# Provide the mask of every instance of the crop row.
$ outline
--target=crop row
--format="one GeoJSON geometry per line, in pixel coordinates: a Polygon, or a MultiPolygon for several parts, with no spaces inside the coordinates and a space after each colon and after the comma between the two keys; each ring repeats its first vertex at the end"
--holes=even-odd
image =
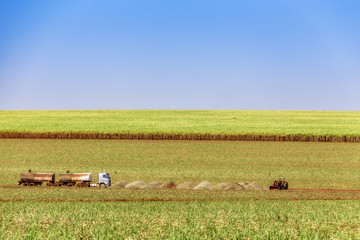
{"type": "Polygon", "coordinates": [[[68,132],[0,132],[0,138],[18,138],[41,139],[104,139],[143,140],[218,140],[241,141],[289,141],[312,142],[360,142],[360,136],[322,136],[300,135],[267,135],[235,134],[205,134],[195,133],[191,134],[151,133],[112,133],[68,132]]]}

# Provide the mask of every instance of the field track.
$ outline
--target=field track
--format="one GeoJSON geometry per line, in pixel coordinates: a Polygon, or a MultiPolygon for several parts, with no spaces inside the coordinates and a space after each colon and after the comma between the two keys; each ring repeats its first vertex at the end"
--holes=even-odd
{"type": "Polygon", "coordinates": [[[80,132],[76,133],[56,132],[0,132],[0,138],[27,139],[106,139],[129,140],[214,140],[237,141],[284,141],[307,142],[360,142],[360,136],[318,136],[296,135],[263,135],[241,134],[170,134],[162,133],[164,134],[138,133],[92,133],[80,132]]]}
{"type": "MultiPolygon", "coordinates": [[[[318,188],[320,189],[310,188],[289,188],[286,192],[356,192],[354,193],[359,192],[360,194],[360,189],[326,189],[318,188]]],[[[7,184],[5,185],[0,185],[0,188],[23,188],[25,187],[13,184],[7,184]]],[[[66,188],[71,189],[76,187],[70,187],[64,186],[61,188],[66,188]]],[[[225,190],[212,190],[215,191],[227,191],[225,190]]],[[[182,190],[172,190],[175,191],[184,191],[182,190]]],[[[243,192],[250,191],[248,190],[243,190],[243,192]]],[[[272,190],[273,192],[277,192],[277,190],[272,190]]],[[[33,187],[27,187],[26,188],[30,189],[33,187]]],[[[38,187],[34,187],[32,188],[36,188],[38,187]]],[[[189,190],[187,191],[191,191],[193,190],[189,190]]],[[[210,190],[206,190],[204,191],[208,191],[210,190]]]]}
{"type": "Polygon", "coordinates": [[[303,188],[300,188],[296,189],[289,189],[289,191],[299,191],[316,192],[359,192],[360,194],[360,189],[309,189],[303,188]]]}

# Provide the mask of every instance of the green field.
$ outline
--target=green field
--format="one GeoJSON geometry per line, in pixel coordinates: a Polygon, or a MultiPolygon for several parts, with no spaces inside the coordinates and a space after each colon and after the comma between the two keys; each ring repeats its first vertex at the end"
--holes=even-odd
{"type": "Polygon", "coordinates": [[[67,140],[59,139],[55,140],[39,139],[0,139],[0,185],[16,184],[20,172],[26,172],[29,168],[36,172],[49,172],[62,173],[68,170],[72,172],[99,172],[108,171],[112,176],[113,182],[124,180],[129,182],[139,180],[148,182],[153,181],[164,181],[172,180],[178,183],[189,181],[198,182],[207,180],[214,183],[256,181],[265,186],[269,185],[277,176],[286,176],[292,188],[329,188],[360,189],[360,143],[319,143],[297,142],[256,142],[222,141],[179,141],[87,140],[67,140]]]}
{"type": "Polygon", "coordinates": [[[87,111],[0,111],[0,132],[2,137],[31,137],[54,138],[107,138],[190,139],[228,139],[263,140],[265,136],[284,136],[280,140],[292,140],[297,136],[297,140],[314,141],[360,141],[360,111],[351,112],[341,111],[259,111],[237,110],[105,110],[99,111],[89,110],[87,111]],[[100,134],[109,134],[104,136],[100,134]]]}
{"type": "Polygon", "coordinates": [[[232,239],[236,238],[249,239],[360,239],[360,221],[360,143],[272,142],[213,141],[115,140],[54,139],[0,139],[0,239],[165,239],[232,239]],[[277,176],[286,176],[290,184],[290,191],[219,191],[172,190],[144,190],[61,187],[29,187],[17,186],[20,172],[24,172],[29,169],[38,172],[92,172],[95,176],[97,172],[107,171],[111,174],[113,183],[120,180],[132,181],[141,180],[148,182],[173,180],[177,183],[191,181],[199,183],[205,180],[214,183],[256,181],[267,187],[277,176]],[[297,190],[302,188],[321,189],[325,190],[297,190]],[[342,189],[346,191],[333,191],[325,189],[342,189]]]}
{"type": "Polygon", "coordinates": [[[0,239],[130,239],[285,239],[360,239],[360,205],[358,201],[225,201],[219,202],[197,201],[195,202],[140,202],[108,203],[96,202],[92,203],[72,202],[63,202],[59,203],[49,202],[42,203],[34,202],[9,202],[0,204],[0,239]]]}

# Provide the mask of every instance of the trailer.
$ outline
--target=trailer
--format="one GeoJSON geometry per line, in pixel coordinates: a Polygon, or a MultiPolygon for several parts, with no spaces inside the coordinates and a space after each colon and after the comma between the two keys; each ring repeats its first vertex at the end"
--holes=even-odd
{"type": "Polygon", "coordinates": [[[39,186],[46,182],[48,186],[54,184],[55,180],[55,173],[32,173],[30,169],[28,172],[29,173],[20,173],[20,179],[18,182],[19,185],[23,184],[25,186],[39,186]]]}
{"type": "Polygon", "coordinates": [[[98,176],[98,182],[94,183],[92,183],[92,173],[66,173],[62,174],[59,174],[59,181],[54,183],[54,186],[66,186],[87,187],[99,187],[106,188],[110,186],[111,186],[111,181],[110,174],[106,173],[99,173],[98,176]]]}
{"type": "Polygon", "coordinates": [[[87,187],[89,186],[91,181],[92,181],[92,174],[90,173],[72,173],[66,172],[68,173],[60,173],[59,176],[59,180],[53,184],[55,185],[53,186],[70,186],[87,187]]]}
{"type": "Polygon", "coordinates": [[[18,181],[19,185],[23,184],[25,186],[38,186],[42,185],[42,183],[46,182],[48,186],[54,186],[59,187],[64,186],[73,187],[71,186],[82,187],[97,187],[106,188],[111,186],[111,179],[110,174],[105,172],[98,174],[98,181],[95,183],[92,182],[92,173],[68,173],[70,172],[64,173],[59,174],[58,182],[55,181],[55,173],[31,173],[30,169],[29,172],[20,174],[20,181],[18,181]]]}

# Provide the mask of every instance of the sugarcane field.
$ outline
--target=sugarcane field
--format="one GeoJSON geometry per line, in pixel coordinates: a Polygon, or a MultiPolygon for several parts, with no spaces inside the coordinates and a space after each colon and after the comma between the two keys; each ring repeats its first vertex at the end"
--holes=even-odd
{"type": "Polygon", "coordinates": [[[63,139],[61,134],[49,139],[31,137],[23,138],[3,137],[0,141],[1,170],[0,178],[1,204],[2,212],[13,220],[1,224],[7,228],[7,236],[14,239],[29,233],[33,238],[47,238],[53,235],[65,238],[89,238],[95,236],[102,238],[129,236],[136,238],[167,238],[186,236],[201,238],[206,234],[210,238],[233,238],[241,236],[245,238],[265,238],[277,228],[286,229],[278,238],[337,237],[344,235],[355,239],[358,235],[360,184],[359,170],[360,143],[355,142],[271,141],[188,140],[102,139],[63,139]],[[332,222],[339,217],[348,227],[344,228],[332,222]],[[102,225],[91,223],[100,216],[104,220],[102,225]],[[156,229],[146,227],[149,220],[156,225],[156,229]],[[307,215],[314,209],[322,215],[307,215]],[[61,235],[55,233],[56,229],[62,229],[61,235]],[[52,222],[49,230],[46,221],[52,222]],[[247,228],[250,219],[255,220],[247,228]],[[66,225],[69,220],[75,225],[66,225]],[[86,209],[86,215],[79,214],[86,209]]]}

